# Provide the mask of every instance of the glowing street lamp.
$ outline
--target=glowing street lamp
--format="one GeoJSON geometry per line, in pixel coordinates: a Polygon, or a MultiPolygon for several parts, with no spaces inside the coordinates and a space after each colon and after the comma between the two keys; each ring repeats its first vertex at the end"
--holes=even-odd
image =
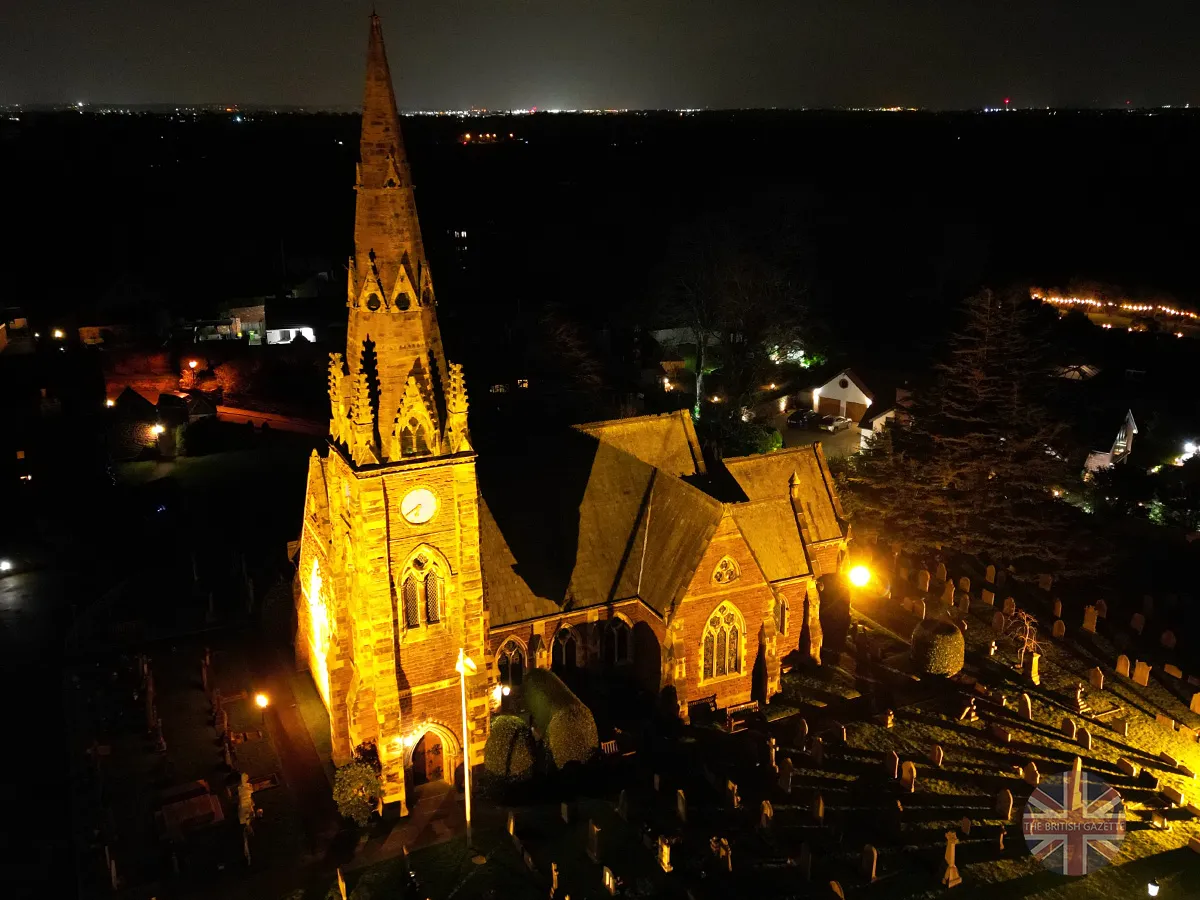
{"type": "Polygon", "coordinates": [[[477,666],[465,653],[464,648],[460,649],[455,668],[460,676],[460,683],[462,714],[465,815],[468,843],[469,847],[471,843],[471,813],[470,790],[470,755],[467,707],[466,678],[468,674],[474,675],[477,671],[477,666]]]}
{"type": "Polygon", "coordinates": [[[1147,887],[1148,895],[1151,897],[1156,897],[1160,891],[1160,886],[1156,879],[1148,883],[1147,887]]]}
{"type": "Polygon", "coordinates": [[[852,567],[848,574],[849,579],[852,585],[861,588],[866,586],[869,582],[871,578],[871,574],[868,568],[862,565],[852,567]]]}
{"type": "Polygon", "coordinates": [[[157,424],[153,425],[151,431],[156,436],[163,434],[165,431],[165,427],[161,424],[157,424]]]}
{"type": "Polygon", "coordinates": [[[193,359],[188,361],[188,368],[193,370],[197,368],[198,364],[197,360],[193,359]]]}
{"type": "Polygon", "coordinates": [[[109,397],[105,402],[106,408],[111,408],[115,407],[115,401],[109,397]]]}
{"type": "Polygon", "coordinates": [[[13,564],[9,559],[0,560],[0,572],[10,572],[13,568],[13,564]]]}
{"type": "Polygon", "coordinates": [[[63,330],[57,328],[53,330],[52,335],[55,340],[60,340],[64,339],[65,335],[63,330]]]}
{"type": "Polygon", "coordinates": [[[269,705],[269,697],[264,693],[260,692],[255,694],[254,700],[256,705],[262,712],[262,722],[265,726],[265,714],[266,710],[269,705]]]}

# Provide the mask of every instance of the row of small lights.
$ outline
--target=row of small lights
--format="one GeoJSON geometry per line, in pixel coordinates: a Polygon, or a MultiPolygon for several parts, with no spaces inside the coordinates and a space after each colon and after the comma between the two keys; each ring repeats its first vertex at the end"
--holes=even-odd
{"type": "Polygon", "coordinates": [[[1200,314],[1163,305],[1149,304],[1138,304],[1125,302],[1107,301],[1100,301],[1092,298],[1066,297],[1044,294],[1036,290],[1031,290],[1031,298],[1054,305],[1082,305],[1094,307],[1116,307],[1124,311],[1135,312],[1148,312],[1152,311],[1174,316],[1181,316],[1200,321],[1200,314]]]}

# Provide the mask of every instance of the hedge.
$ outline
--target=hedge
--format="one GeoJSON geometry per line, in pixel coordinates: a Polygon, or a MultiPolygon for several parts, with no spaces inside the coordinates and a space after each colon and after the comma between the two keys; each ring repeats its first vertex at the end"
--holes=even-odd
{"type": "Polygon", "coordinates": [[[501,715],[492,720],[490,732],[486,741],[484,763],[486,771],[495,776],[510,780],[523,780],[531,775],[534,759],[534,744],[530,728],[519,716],[501,715]]]}
{"type": "Polygon", "coordinates": [[[918,624],[912,635],[911,658],[915,671],[922,674],[953,676],[961,670],[964,664],[965,642],[963,634],[955,624],[945,619],[926,619],[918,624]]]}
{"type": "Polygon", "coordinates": [[[570,762],[586,762],[599,749],[598,734],[592,713],[553,672],[541,669],[533,669],[525,675],[522,687],[522,697],[546,746],[550,760],[560,769],[570,762]]]}

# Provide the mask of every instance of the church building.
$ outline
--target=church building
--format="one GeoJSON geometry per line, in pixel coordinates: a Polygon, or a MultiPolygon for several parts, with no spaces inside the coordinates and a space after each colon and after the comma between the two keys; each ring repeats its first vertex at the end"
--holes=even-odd
{"type": "Polygon", "coordinates": [[[530,667],[588,671],[677,703],[681,716],[698,699],[723,707],[779,691],[780,660],[793,651],[820,660],[818,578],[841,567],[849,531],[820,445],[722,461],[719,472],[708,471],[687,411],[587,424],[529,449],[517,442],[502,455],[479,459],[471,443],[464,373],[444,353],[379,19],[371,16],[344,353],[330,355],[328,450],[310,458],[296,581],[297,661],[308,668],[329,713],[335,764],[344,764],[364,744],[375,745],[383,768],[384,799],[405,809],[413,788],[428,781],[453,781],[464,760],[463,721],[470,766],[481,765],[491,714],[505,685],[517,688],[530,667]],[[460,686],[460,654],[476,664],[460,686]]]}

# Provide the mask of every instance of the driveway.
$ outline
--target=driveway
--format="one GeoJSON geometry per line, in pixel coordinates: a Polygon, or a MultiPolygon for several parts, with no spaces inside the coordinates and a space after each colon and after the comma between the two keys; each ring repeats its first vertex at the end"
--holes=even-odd
{"type": "Polygon", "coordinates": [[[814,429],[788,427],[785,415],[773,418],[771,424],[780,430],[784,440],[784,445],[789,448],[807,446],[820,441],[827,457],[833,458],[847,456],[858,452],[860,448],[860,431],[856,425],[837,433],[831,433],[814,429]]]}

